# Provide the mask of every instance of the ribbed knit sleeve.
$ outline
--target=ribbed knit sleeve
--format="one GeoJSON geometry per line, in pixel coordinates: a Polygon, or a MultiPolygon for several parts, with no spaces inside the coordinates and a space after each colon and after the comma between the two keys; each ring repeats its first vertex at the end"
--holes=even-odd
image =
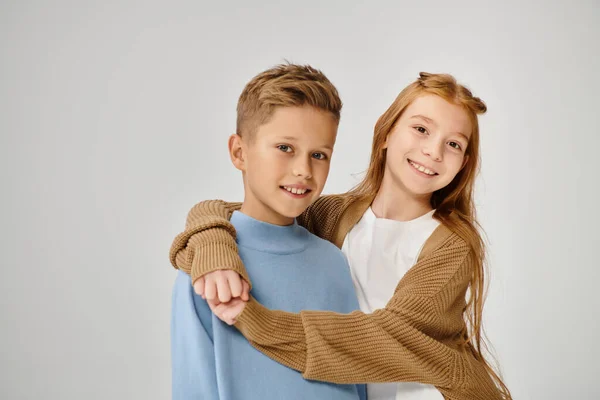
{"type": "Polygon", "coordinates": [[[302,372],[305,378],[336,383],[395,382],[418,382],[435,385],[449,399],[464,400],[487,399],[502,399],[501,394],[483,367],[474,357],[468,346],[459,340],[464,334],[466,328],[462,319],[462,312],[465,305],[464,298],[472,271],[469,250],[461,240],[452,240],[422,260],[404,276],[386,307],[369,314],[358,311],[347,314],[318,311],[303,311],[299,314],[268,310],[252,299],[238,318],[236,326],[257,349],[280,363],[302,372]]]}
{"type": "Polygon", "coordinates": [[[188,214],[185,231],[179,234],[172,243],[169,255],[171,264],[175,267],[191,275],[192,283],[207,273],[218,270],[233,270],[239,273],[247,282],[251,284],[246,270],[239,256],[236,241],[236,234],[235,229],[229,220],[233,211],[240,209],[242,203],[230,203],[219,200],[211,200],[201,202],[195,205],[188,214]]]}
{"type": "MultiPolygon", "coordinates": [[[[197,204],[189,211],[186,223],[186,229],[175,238],[170,249],[170,261],[173,266],[191,275],[192,283],[205,274],[218,270],[233,270],[237,272],[251,285],[250,279],[238,253],[235,228],[229,221],[233,212],[241,208],[242,203],[232,203],[219,200],[207,200],[197,204]]],[[[322,196],[307,209],[297,220],[299,224],[318,236],[331,241],[334,235],[337,224],[343,211],[349,203],[347,196],[322,196]]]]}

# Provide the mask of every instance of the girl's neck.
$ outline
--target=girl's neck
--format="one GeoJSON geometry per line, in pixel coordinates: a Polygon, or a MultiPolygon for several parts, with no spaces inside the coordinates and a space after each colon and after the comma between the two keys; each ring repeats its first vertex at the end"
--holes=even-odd
{"type": "Polygon", "coordinates": [[[420,196],[409,193],[405,188],[391,182],[384,176],[381,186],[378,191],[376,196],[371,205],[372,211],[378,218],[382,218],[401,221],[409,221],[419,217],[429,212],[433,209],[430,203],[432,193],[420,196]]]}

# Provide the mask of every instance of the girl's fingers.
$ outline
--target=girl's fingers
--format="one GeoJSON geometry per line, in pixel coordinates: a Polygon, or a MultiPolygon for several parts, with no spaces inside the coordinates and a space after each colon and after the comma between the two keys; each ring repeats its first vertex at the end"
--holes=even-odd
{"type": "Polygon", "coordinates": [[[209,301],[213,301],[217,300],[217,289],[216,285],[214,281],[210,279],[207,279],[205,283],[204,295],[206,300],[209,301]]]}
{"type": "Polygon", "coordinates": [[[205,281],[204,277],[199,277],[193,285],[195,292],[200,296],[204,298],[204,291],[205,281]]]}
{"type": "Polygon", "coordinates": [[[242,293],[243,288],[241,276],[235,272],[229,276],[228,279],[231,296],[232,298],[240,297],[242,293]]]}
{"type": "Polygon", "coordinates": [[[229,282],[226,277],[223,276],[216,279],[216,284],[218,292],[217,294],[220,302],[223,303],[229,302],[231,299],[231,293],[230,289],[229,282]]]}
{"type": "Polygon", "coordinates": [[[249,299],[249,292],[250,288],[248,283],[244,280],[242,278],[242,290],[241,299],[244,301],[248,301],[249,299]]]}

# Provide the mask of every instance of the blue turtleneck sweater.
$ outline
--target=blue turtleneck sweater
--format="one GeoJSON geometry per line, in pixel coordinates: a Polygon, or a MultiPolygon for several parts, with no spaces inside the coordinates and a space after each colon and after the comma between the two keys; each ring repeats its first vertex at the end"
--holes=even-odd
{"type": "MultiPolygon", "coordinates": [[[[203,299],[195,294],[188,275],[178,270],[173,293],[171,330],[173,400],[210,399],[228,400],[307,399],[350,400],[366,399],[365,385],[341,385],[305,380],[300,373],[275,362],[251,346],[235,327],[229,326],[214,316],[203,299]]],[[[347,313],[359,309],[347,261],[341,251],[332,244],[313,235],[299,225],[279,226],[259,221],[239,212],[234,212],[230,221],[236,229],[240,255],[253,282],[252,295],[266,307],[297,313],[304,309],[333,311],[347,313]]]]}

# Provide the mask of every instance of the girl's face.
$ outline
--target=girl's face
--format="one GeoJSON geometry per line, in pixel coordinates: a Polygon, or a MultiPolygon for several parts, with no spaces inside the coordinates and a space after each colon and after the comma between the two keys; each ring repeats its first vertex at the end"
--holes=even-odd
{"type": "Polygon", "coordinates": [[[467,162],[466,150],[469,143],[472,127],[469,117],[465,110],[459,106],[450,103],[437,95],[427,94],[417,98],[406,108],[387,138],[384,146],[387,150],[384,181],[391,179],[394,185],[411,195],[419,196],[430,195],[449,184],[467,162]]]}

